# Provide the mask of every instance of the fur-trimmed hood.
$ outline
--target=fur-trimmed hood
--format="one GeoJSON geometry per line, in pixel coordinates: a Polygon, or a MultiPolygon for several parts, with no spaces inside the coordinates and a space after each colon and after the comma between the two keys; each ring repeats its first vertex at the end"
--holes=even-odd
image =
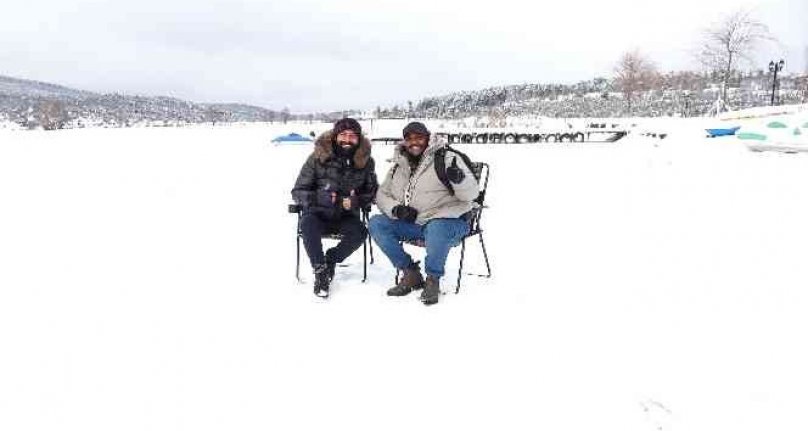
{"type": "MultiPolygon", "coordinates": [[[[332,145],[334,136],[332,131],[327,131],[322,134],[316,139],[315,144],[314,154],[320,163],[324,163],[333,157],[334,150],[332,145]]],[[[358,147],[355,152],[353,158],[353,164],[358,169],[363,169],[367,164],[371,156],[371,143],[363,134],[359,138],[358,147]]]]}

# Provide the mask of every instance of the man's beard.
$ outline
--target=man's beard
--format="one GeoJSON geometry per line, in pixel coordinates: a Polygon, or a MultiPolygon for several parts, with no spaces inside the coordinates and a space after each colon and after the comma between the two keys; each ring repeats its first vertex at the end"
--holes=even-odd
{"type": "Polygon", "coordinates": [[[355,152],[359,144],[353,144],[349,142],[345,141],[337,141],[335,147],[335,151],[340,155],[346,157],[351,157],[355,152]]]}

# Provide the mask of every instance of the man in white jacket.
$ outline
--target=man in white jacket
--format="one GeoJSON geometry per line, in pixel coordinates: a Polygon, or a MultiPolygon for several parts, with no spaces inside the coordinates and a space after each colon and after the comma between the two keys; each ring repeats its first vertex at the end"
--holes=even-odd
{"type": "Polygon", "coordinates": [[[475,177],[461,157],[445,149],[445,143],[433,142],[430,131],[420,122],[412,122],[403,129],[404,140],[396,149],[392,166],[376,195],[376,203],[382,213],[371,218],[369,222],[369,233],[395,267],[403,272],[398,284],[386,292],[391,296],[404,296],[417,289],[424,288],[420,298],[425,305],[437,304],[440,293],[440,279],[444,274],[444,267],[449,251],[460,242],[469,230],[468,216],[479,193],[479,187],[475,177]],[[399,241],[422,241],[426,249],[425,268],[427,277],[425,282],[418,263],[413,261],[399,241]],[[446,176],[451,185],[451,189],[439,178],[435,165],[435,157],[442,157],[446,176]]]}

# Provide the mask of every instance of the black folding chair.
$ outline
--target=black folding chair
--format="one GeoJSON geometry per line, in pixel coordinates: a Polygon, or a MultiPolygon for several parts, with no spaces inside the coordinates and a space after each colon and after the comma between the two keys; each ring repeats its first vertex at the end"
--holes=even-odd
{"type": "MultiPolygon", "coordinates": [[[[475,201],[475,206],[471,211],[468,218],[470,229],[467,235],[464,236],[461,243],[461,253],[455,294],[459,293],[463,271],[466,244],[466,240],[474,236],[478,236],[482,249],[487,270],[487,274],[480,274],[466,273],[469,275],[473,275],[487,278],[491,278],[491,269],[483,236],[483,230],[481,226],[481,222],[483,210],[488,207],[485,203],[486,194],[490,172],[490,168],[488,164],[483,162],[474,162],[471,167],[478,179],[480,186],[480,193],[475,201]]],[[[407,244],[420,247],[425,247],[423,240],[418,241],[403,241],[407,244]]],[[[399,271],[397,271],[395,280],[397,285],[399,276],[399,271]]]]}
{"type": "MultiPolygon", "coordinates": [[[[298,281],[301,281],[299,274],[300,270],[301,245],[302,235],[301,225],[302,215],[302,206],[295,204],[289,204],[288,211],[298,215],[296,234],[296,240],[297,244],[296,251],[296,277],[298,281]]],[[[374,264],[373,249],[372,242],[368,234],[363,244],[363,277],[362,281],[363,283],[367,280],[368,248],[370,251],[370,263],[374,264]]],[[[361,208],[361,215],[362,223],[367,227],[371,207],[361,208]]],[[[344,237],[338,233],[325,233],[322,238],[339,241],[344,237]]]]}

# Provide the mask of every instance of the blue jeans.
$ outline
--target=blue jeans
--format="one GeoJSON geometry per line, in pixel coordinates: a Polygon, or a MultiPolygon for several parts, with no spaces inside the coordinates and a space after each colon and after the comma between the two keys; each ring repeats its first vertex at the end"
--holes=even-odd
{"type": "Polygon", "coordinates": [[[380,213],[369,220],[368,228],[370,235],[396,268],[401,270],[413,264],[412,258],[405,251],[400,241],[415,240],[423,240],[426,248],[425,269],[427,274],[439,278],[444,275],[444,268],[450,249],[460,243],[469,230],[468,222],[461,218],[443,218],[431,220],[423,226],[413,223],[390,218],[380,213]]]}

